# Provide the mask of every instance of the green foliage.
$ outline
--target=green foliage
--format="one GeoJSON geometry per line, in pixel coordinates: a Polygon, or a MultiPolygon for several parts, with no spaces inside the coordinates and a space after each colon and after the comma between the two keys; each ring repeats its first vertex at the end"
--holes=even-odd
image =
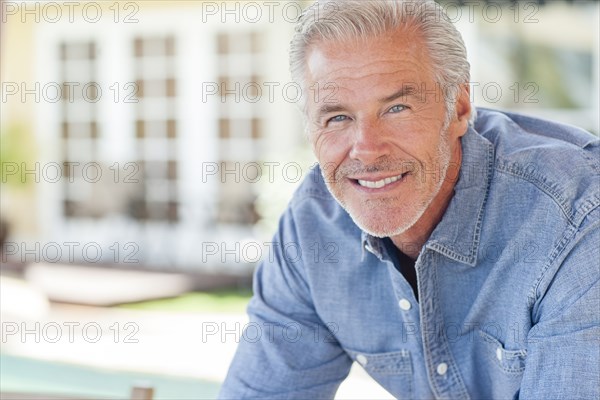
{"type": "Polygon", "coordinates": [[[171,298],[124,304],[117,307],[138,310],[157,311],[190,312],[205,312],[210,313],[214,312],[229,313],[244,313],[248,302],[252,294],[250,290],[223,290],[225,291],[207,292],[190,292],[177,297],[171,298]]]}

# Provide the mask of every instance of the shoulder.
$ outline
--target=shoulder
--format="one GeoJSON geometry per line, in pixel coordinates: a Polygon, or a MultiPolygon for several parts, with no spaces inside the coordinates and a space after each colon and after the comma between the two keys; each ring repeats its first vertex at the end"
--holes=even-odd
{"type": "Polygon", "coordinates": [[[317,163],[315,166],[310,169],[308,173],[294,193],[294,194],[290,202],[290,208],[295,211],[299,211],[307,207],[313,207],[329,209],[330,211],[334,211],[334,209],[341,208],[329,191],[322,175],[321,170],[317,163]]]}
{"type": "Polygon", "coordinates": [[[510,133],[514,135],[518,135],[522,139],[528,139],[533,140],[534,136],[535,138],[560,142],[563,144],[572,145],[581,148],[594,147],[598,147],[600,142],[599,138],[587,131],[578,127],[512,112],[501,111],[482,108],[478,108],[478,117],[475,123],[476,130],[481,134],[490,138],[503,133],[510,133]]]}
{"type": "Polygon", "coordinates": [[[335,201],[328,190],[321,172],[320,166],[316,163],[308,172],[298,188],[296,190],[292,199],[292,203],[296,203],[311,199],[331,200],[335,201]]]}
{"type": "Polygon", "coordinates": [[[600,205],[600,140],[589,132],[575,127],[513,113],[502,112],[482,109],[478,114],[474,129],[493,144],[495,151],[495,172],[513,177],[512,183],[519,181],[532,185],[559,206],[571,225],[579,226],[588,214],[600,205]]]}
{"type": "Polygon", "coordinates": [[[348,213],[339,204],[329,191],[322,175],[320,167],[316,165],[309,171],[304,179],[293,195],[288,206],[288,211],[293,219],[296,229],[307,231],[313,231],[318,229],[320,233],[339,231],[344,231],[350,228],[354,225],[348,213]]]}

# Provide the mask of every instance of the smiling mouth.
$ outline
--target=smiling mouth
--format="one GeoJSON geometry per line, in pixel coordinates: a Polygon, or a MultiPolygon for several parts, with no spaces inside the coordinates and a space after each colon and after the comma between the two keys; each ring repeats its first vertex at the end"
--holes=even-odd
{"type": "Polygon", "coordinates": [[[375,181],[357,179],[356,181],[360,186],[373,189],[380,189],[401,179],[406,175],[406,173],[391,177],[390,177],[375,181]]]}

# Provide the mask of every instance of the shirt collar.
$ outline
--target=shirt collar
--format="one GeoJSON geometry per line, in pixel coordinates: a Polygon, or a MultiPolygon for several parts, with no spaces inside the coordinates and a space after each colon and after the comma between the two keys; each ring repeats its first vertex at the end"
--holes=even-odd
{"type": "MultiPolygon", "coordinates": [[[[480,236],[485,204],[493,171],[494,153],[494,148],[492,144],[480,135],[470,126],[467,132],[461,139],[462,155],[462,162],[458,180],[454,188],[455,193],[442,219],[438,224],[425,244],[425,248],[436,251],[451,259],[472,266],[476,265],[480,236]]],[[[361,241],[362,249],[362,258],[364,259],[365,249],[382,260],[383,254],[383,241],[362,231],[361,241]]]]}
{"type": "Polygon", "coordinates": [[[362,245],[361,261],[364,261],[365,257],[365,250],[375,255],[378,259],[383,260],[383,245],[384,247],[383,241],[379,238],[373,236],[363,231],[362,230],[361,237],[361,247],[362,245]]]}

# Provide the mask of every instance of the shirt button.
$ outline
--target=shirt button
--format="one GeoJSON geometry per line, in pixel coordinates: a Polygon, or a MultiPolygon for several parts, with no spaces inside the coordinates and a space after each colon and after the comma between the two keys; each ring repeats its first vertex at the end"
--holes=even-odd
{"type": "Polygon", "coordinates": [[[364,355],[360,354],[359,354],[356,359],[357,359],[358,363],[364,366],[366,365],[368,361],[367,359],[364,355]]]}
{"type": "Polygon", "coordinates": [[[399,306],[402,310],[406,311],[410,310],[412,306],[410,302],[406,299],[405,300],[404,298],[399,301],[399,306]]]}
{"type": "Polygon", "coordinates": [[[501,361],[502,359],[502,350],[499,346],[496,350],[496,355],[497,359],[501,361]]]}
{"type": "Polygon", "coordinates": [[[445,375],[447,371],[448,367],[449,366],[445,363],[441,363],[437,365],[436,371],[438,375],[445,375]]]}

